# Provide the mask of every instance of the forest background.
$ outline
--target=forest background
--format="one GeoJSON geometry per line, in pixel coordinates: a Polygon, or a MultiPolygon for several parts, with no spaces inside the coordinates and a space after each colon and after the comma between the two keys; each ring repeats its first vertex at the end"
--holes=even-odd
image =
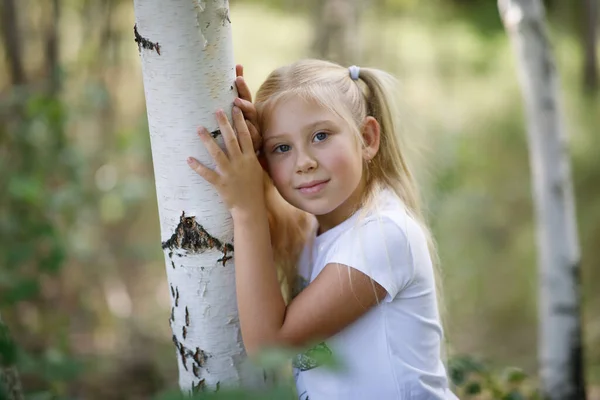
{"type": "MultiPolygon", "coordinates": [[[[1,11],[0,110],[0,312],[18,346],[18,364],[27,398],[146,399],[177,385],[177,365],[169,325],[170,300],[160,239],[148,128],[138,51],[133,34],[134,17],[132,0],[3,0],[1,11]]],[[[522,101],[513,57],[494,0],[374,0],[362,2],[350,43],[353,54],[347,63],[386,69],[401,79],[407,141],[415,150],[413,160],[437,243],[445,277],[446,327],[453,357],[467,356],[498,368],[513,366],[536,375],[537,275],[531,185],[522,101]]],[[[559,71],[571,152],[582,258],[583,322],[587,382],[593,395],[600,384],[600,97],[595,81],[583,72],[590,46],[588,0],[547,0],[550,36],[559,71]]],[[[230,0],[235,60],[243,65],[251,89],[255,91],[272,69],[300,58],[319,55],[322,27],[328,23],[316,1],[295,2],[290,0],[230,0]]]]}

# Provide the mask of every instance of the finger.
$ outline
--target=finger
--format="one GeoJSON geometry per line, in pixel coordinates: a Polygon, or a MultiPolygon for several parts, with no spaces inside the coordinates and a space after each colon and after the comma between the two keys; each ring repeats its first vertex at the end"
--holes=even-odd
{"type": "Polygon", "coordinates": [[[262,138],[258,130],[251,121],[247,120],[246,121],[252,142],[254,151],[258,151],[261,150],[262,146],[262,138]]]}
{"type": "Polygon", "coordinates": [[[256,127],[258,125],[257,120],[258,120],[258,116],[256,108],[253,103],[247,100],[238,97],[234,99],[234,104],[239,107],[242,111],[246,119],[251,120],[256,127]]]}
{"type": "MultiPolygon", "coordinates": [[[[220,109],[216,114],[220,130],[223,137],[228,154],[230,158],[236,157],[240,155],[241,151],[239,143],[234,131],[225,113],[220,109]]],[[[238,108],[234,106],[234,113],[236,108],[238,108]]],[[[238,109],[238,110],[241,115],[241,110],[238,109]]]]}
{"type": "MultiPolygon", "coordinates": [[[[222,171],[227,168],[229,161],[227,156],[212,137],[206,128],[200,127],[198,130],[198,134],[208,152],[211,156],[215,162],[218,168],[222,171]]],[[[223,130],[220,131],[223,132],[223,130]]]]}
{"type": "Polygon", "coordinates": [[[233,109],[233,117],[235,129],[237,133],[237,137],[242,153],[246,153],[250,151],[254,152],[253,148],[252,141],[249,130],[243,115],[240,109],[234,106],[233,109]]]}
{"type": "Polygon", "coordinates": [[[205,166],[200,163],[194,157],[189,157],[187,160],[189,167],[208,182],[214,185],[218,182],[219,174],[205,166]]]}
{"type": "Polygon", "coordinates": [[[235,80],[237,90],[240,98],[241,98],[250,102],[252,101],[252,95],[248,86],[243,76],[237,76],[235,80]]]}
{"type": "Polygon", "coordinates": [[[236,77],[239,76],[243,76],[243,65],[239,64],[237,64],[235,68],[236,68],[236,77]]]}

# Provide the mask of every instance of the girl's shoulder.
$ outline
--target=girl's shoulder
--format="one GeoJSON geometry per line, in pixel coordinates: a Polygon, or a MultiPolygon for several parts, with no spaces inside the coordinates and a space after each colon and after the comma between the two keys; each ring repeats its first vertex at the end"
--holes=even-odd
{"type": "Polygon", "coordinates": [[[382,195],[382,199],[366,214],[355,216],[355,220],[337,237],[336,242],[331,248],[323,264],[342,264],[358,270],[371,278],[385,288],[388,294],[385,299],[386,303],[393,300],[397,294],[410,285],[419,273],[422,263],[422,249],[427,249],[426,243],[418,225],[410,216],[401,201],[397,200],[391,195],[382,195]]]}
{"type": "Polygon", "coordinates": [[[421,225],[413,218],[403,202],[391,189],[384,189],[378,193],[374,201],[365,209],[358,212],[352,226],[349,226],[345,233],[349,236],[354,235],[365,235],[377,237],[388,242],[403,242],[425,240],[425,236],[421,225]]]}

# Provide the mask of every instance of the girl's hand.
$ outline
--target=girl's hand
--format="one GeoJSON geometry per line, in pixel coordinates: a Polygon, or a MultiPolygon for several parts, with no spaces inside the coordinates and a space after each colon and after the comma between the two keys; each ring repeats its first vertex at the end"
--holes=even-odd
{"type": "Polygon", "coordinates": [[[236,67],[236,78],[235,82],[239,97],[234,100],[234,104],[241,109],[247,124],[252,140],[255,151],[260,151],[262,147],[262,136],[260,133],[260,127],[259,127],[257,110],[252,102],[252,96],[250,90],[243,77],[243,66],[239,64],[236,67]]]}
{"type": "Polygon", "coordinates": [[[223,151],[212,137],[206,128],[200,126],[198,133],[203,143],[216,164],[216,170],[212,170],[199,162],[193,157],[188,157],[188,163],[193,170],[214,186],[225,203],[232,215],[239,211],[248,211],[253,212],[258,207],[264,206],[263,171],[256,156],[249,130],[241,110],[234,106],[232,114],[236,135],[225,114],[221,109],[216,114],[218,124],[226,145],[227,154],[223,151]]]}

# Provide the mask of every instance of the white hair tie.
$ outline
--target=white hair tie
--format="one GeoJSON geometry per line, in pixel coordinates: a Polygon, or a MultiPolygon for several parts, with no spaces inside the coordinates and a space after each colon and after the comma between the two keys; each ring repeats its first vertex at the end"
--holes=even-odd
{"type": "Polygon", "coordinates": [[[348,69],[352,80],[356,81],[359,79],[360,67],[356,66],[357,65],[353,65],[348,68],[348,69]]]}

